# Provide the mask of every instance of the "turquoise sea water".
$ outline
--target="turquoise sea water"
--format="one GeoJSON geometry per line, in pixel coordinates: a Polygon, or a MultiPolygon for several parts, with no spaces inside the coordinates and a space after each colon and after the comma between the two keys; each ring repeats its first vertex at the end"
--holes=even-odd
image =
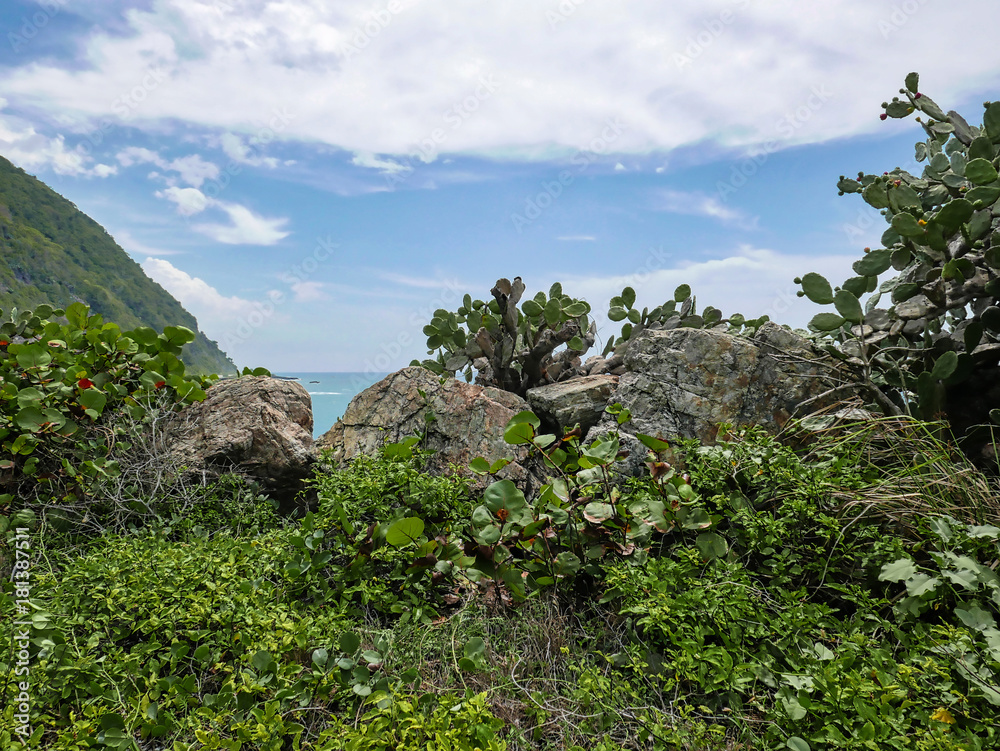
{"type": "Polygon", "coordinates": [[[285,378],[294,378],[305,387],[311,396],[314,424],[313,435],[317,438],[324,434],[344,413],[352,398],[369,386],[384,378],[387,373],[354,373],[346,372],[300,373],[276,372],[273,375],[285,378]]]}

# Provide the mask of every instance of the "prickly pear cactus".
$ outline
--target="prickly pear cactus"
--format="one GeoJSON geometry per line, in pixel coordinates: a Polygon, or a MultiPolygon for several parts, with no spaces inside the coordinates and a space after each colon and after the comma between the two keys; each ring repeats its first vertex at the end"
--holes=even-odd
{"type": "Polygon", "coordinates": [[[415,360],[410,365],[423,365],[437,374],[463,372],[467,382],[472,379],[473,367],[478,372],[477,383],[494,386],[523,396],[528,389],[582,374],[581,358],[593,345],[596,335],[596,324],[588,318],[591,308],[587,302],[564,295],[560,283],[552,284],[547,297],[544,291],[518,305],[526,288],[519,276],[512,281],[499,279],[491,292],[493,299],[487,302],[465,295],[462,306],[454,313],[439,309],[424,330],[429,354],[436,354],[435,359],[415,360]]]}
{"type": "Polygon", "coordinates": [[[863,371],[874,401],[887,413],[909,413],[924,419],[949,418],[959,433],[1000,413],[1000,287],[1000,102],[986,102],[982,125],[971,125],[954,110],[947,113],[918,89],[918,74],[910,73],[899,96],[883,104],[882,120],[907,117],[915,112],[928,138],[915,146],[916,160],[927,164],[919,177],[898,168],[880,175],[860,173],[856,179],[841,178],[837,186],[842,193],[859,193],[864,201],[882,213],[888,224],[879,249],[869,249],[853,266],[856,275],[835,288],[822,276],[811,272],[795,280],[803,288],[798,294],[834,310],[816,315],[809,325],[819,338],[834,340],[836,350],[863,371]],[[880,282],[891,268],[896,274],[880,282]]]}
{"type": "Polygon", "coordinates": [[[725,319],[720,310],[709,305],[698,315],[696,300],[689,285],[683,284],[676,288],[673,298],[652,309],[643,308],[641,312],[635,307],[636,294],[633,288],[625,287],[621,294],[611,298],[608,317],[614,322],[625,321],[618,337],[610,336],[603,353],[606,358],[612,353],[612,366],[622,359],[628,343],[646,329],[701,328],[712,328],[725,325],[728,333],[752,332],[770,319],[766,316],[750,320],[737,313],[725,319]]]}

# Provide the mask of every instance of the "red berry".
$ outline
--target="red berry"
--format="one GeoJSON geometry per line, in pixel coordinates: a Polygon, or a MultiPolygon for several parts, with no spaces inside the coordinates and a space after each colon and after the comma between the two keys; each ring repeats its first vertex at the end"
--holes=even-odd
{"type": "Polygon", "coordinates": [[[920,99],[922,96],[922,94],[918,92],[919,93],[916,93],[914,98],[916,99],[920,99]]]}
{"type": "Polygon", "coordinates": [[[882,113],[880,116],[880,120],[884,121],[886,120],[888,116],[887,113],[882,113]]]}

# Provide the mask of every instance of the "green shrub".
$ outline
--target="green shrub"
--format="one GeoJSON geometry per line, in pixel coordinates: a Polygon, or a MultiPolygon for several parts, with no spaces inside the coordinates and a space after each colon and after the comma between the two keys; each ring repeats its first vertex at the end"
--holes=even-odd
{"type": "MultiPolygon", "coordinates": [[[[889,225],[881,239],[883,248],[866,251],[854,265],[856,275],[835,288],[822,276],[811,272],[798,279],[804,295],[817,304],[833,305],[836,311],[815,315],[809,328],[839,345],[839,350],[858,370],[869,389],[870,400],[888,415],[906,413],[932,421],[945,414],[961,432],[987,419],[987,412],[997,405],[981,402],[981,391],[995,383],[996,357],[991,354],[1000,343],[1000,187],[996,165],[1000,164],[1000,102],[985,102],[982,125],[971,125],[955,111],[945,113],[931,98],[918,91],[918,74],[910,73],[899,96],[884,104],[882,119],[907,117],[918,110],[927,120],[917,117],[928,139],[915,145],[916,160],[928,163],[920,177],[898,168],[880,175],[860,172],[856,180],[840,177],[840,193],[859,193],[865,202],[882,213],[889,225]],[[898,273],[880,284],[880,276],[891,269],[898,273]]],[[[1000,423],[1000,409],[993,412],[1000,423]]]]}
{"type": "Polygon", "coordinates": [[[487,708],[485,694],[468,695],[464,700],[426,694],[420,697],[399,697],[386,708],[376,707],[367,712],[356,724],[339,720],[330,728],[321,733],[316,746],[317,751],[381,751],[386,748],[407,751],[506,751],[508,745],[497,737],[497,732],[503,725],[487,708]]]}
{"type": "Polygon", "coordinates": [[[115,323],[105,323],[100,315],[89,315],[87,306],[75,303],[62,311],[44,305],[33,311],[13,311],[0,326],[0,503],[17,510],[29,507],[34,500],[72,503],[90,499],[96,485],[119,472],[115,460],[108,458],[116,441],[127,442],[129,437],[106,429],[110,417],[123,412],[141,420],[153,400],[167,408],[202,399],[209,379],[189,378],[179,357],[183,345],[194,340],[195,333],[183,327],[167,327],[161,335],[144,326],[123,333],[115,323]]]}

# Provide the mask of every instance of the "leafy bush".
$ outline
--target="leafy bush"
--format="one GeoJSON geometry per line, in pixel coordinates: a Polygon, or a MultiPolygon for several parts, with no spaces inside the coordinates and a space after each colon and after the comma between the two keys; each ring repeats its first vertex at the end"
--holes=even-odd
{"type": "Polygon", "coordinates": [[[187,377],[179,355],[184,344],[194,340],[194,332],[183,327],[167,327],[161,335],[144,326],[123,333],[116,324],[104,322],[100,315],[89,315],[87,306],[75,303],[62,311],[44,305],[34,311],[12,312],[0,326],[0,491],[0,503],[23,508],[33,501],[75,502],[89,499],[95,486],[118,472],[118,465],[108,457],[117,441],[128,441],[128,437],[105,430],[110,417],[123,412],[139,420],[160,393],[165,397],[159,402],[169,407],[203,399],[207,379],[187,377]]]}
{"type": "MultiPolygon", "coordinates": [[[[438,374],[454,375],[461,370],[467,381],[472,381],[473,367],[477,372],[477,383],[503,389],[523,396],[528,389],[580,376],[587,372],[581,360],[596,340],[596,323],[589,319],[590,303],[564,295],[561,283],[552,284],[547,297],[542,291],[516,307],[526,288],[519,276],[512,281],[499,279],[491,292],[494,298],[487,303],[467,295],[456,313],[439,309],[423,331],[427,338],[428,354],[436,354],[435,358],[409,363],[423,366],[438,374]]],[[[633,308],[637,293],[630,287],[624,288],[621,294],[612,298],[608,315],[613,322],[627,319],[618,337],[610,336],[603,351],[603,357],[613,356],[603,364],[606,371],[622,365],[626,344],[646,329],[669,329],[679,327],[708,328],[724,324],[730,333],[751,332],[768,320],[767,315],[751,321],[737,314],[725,320],[719,310],[709,306],[699,315],[690,287],[685,284],[676,289],[674,297],[651,310],[633,308]]]]}
{"type": "Polygon", "coordinates": [[[427,695],[420,697],[400,697],[386,708],[375,707],[365,714],[356,725],[339,722],[321,734],[316,747],[318,751],[380,751],[384,749],[399,749],[403,751],[452,751],[506,751],[508,745],[497,738],[497,732],[503,725],[489,712],[483,693],[459,701],[427,695]]]}
{"type": "Polygon", "coordinates": [[[594,344],[596,325],[588,320],[591,305],[563,294],[561,285],[557,283],[550,288],[548,298],[542,291],[524,302],[519,310],[517,306],[525,289],[520,277],[513,280],[499,279],[491,292],[494,298],[487,303],[466,295],[456,314],[439,308],[430,323],[424,327],[429,355],[437,351],[437,359],[414,361],[410,365],[423,365],[438,374],[464,371],[466,380],[471,380],[473,366],[479,371],[479,382],[522,395],[531,388],[579,374],[580,358],[594,344]],[[565,344],[567,348],[557,353],[553,351],[565,344]]]}
{"type": "MultiPolygon", "coordinates": [[[[859,193],[867,204],[882,212],[890,226],[881,237],[883,248],[866,251],[854,265],[856,275],[834,289],[822,275],[811,273],[795,280],[803,286],[800,294],[819,304],[834,305],[836,312],[819,313],[809,327],[834,342],[858,369],[875,404],[887,414],[907,413],[931,421],[945,414],[960,432],[984,421],[990,408],[996,406],[997,363],[1000,353],[1000,239],[1000,102],[986,102],[981,126],[970,125],[957,111],[944,112],[931,98],[918,91],[918,74],[910,73],[899,96],[884,104],[882,119],[906,117],[919,110],[928,120],[917,118],[929,138],[916,144],[916,160],[928,163],[920,177],[898,168],[880,175],[859,173],[857,179],[840,178],[840,193],[859,193]],[[880,276],[891,268],[898,274],[879,284],[880,276]]],[[[1000,422],[1000,410],[991,414],[1000,422]]]]}

